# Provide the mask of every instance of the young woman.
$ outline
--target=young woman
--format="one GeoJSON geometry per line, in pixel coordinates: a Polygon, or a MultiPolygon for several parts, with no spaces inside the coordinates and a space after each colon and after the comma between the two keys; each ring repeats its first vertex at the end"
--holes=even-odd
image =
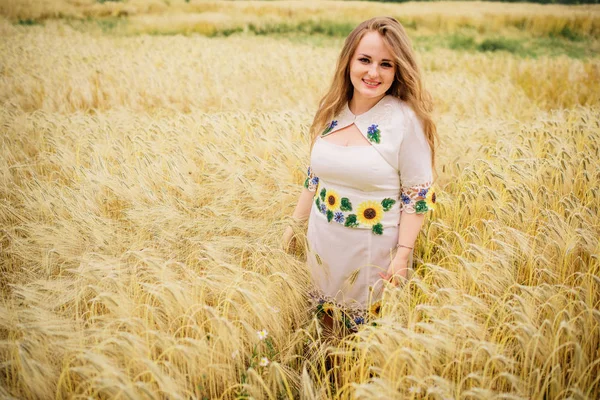
{"type": "MultiPolygon", "coordinates": [[[[310,130],[312,141],[310,164],[304,186],[293,215],[298,220],[309,219],[307,237],[307,259],[314,286],[310,296],[314,309],[329,329],[337,322],[352,331],[379,313],[379,305],[385,280],[394,285],[406,277],[411,266],[414,243],[423,223],[424,215],[432,209],[436,199],[433,189],[434,150],[437,139],[436,126],[432,120],[430,96],[422,86],[421,76],[410,42],[402,25],[395,18],[375,17],[362,23],[353,30],[345,41],[331,86],[321,101],[310,130]]],[[[283,236],[284,244],[289,245],[293,239],[293,230],[289,226],[283,236]]]]}

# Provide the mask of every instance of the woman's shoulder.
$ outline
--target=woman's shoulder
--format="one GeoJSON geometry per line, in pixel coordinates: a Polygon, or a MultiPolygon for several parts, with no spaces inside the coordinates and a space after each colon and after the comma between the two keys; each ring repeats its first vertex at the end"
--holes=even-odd
{"type": "Polygon", "coordinates": [[[407,117],[412,118],[416,115],[414,111],[409,103],[401,99],[391,95],[387,95],[385,98],[386,104],[391,107],[392,110],[395,111],[396,115],[399,115],[407,117]]]}

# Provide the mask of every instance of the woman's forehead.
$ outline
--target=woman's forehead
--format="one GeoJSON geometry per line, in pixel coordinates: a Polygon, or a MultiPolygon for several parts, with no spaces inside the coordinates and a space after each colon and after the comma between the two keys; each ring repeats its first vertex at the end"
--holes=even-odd
{"type": "Polygon", "coordinates": [[[360,41],[356,49],[355,54],[360,54],[367,55],[373,58],[393,60],[394,58],[392,53],[385,42],[382,36],[378,32],[374,31],[370,31],[365,34],[360,41]]]}

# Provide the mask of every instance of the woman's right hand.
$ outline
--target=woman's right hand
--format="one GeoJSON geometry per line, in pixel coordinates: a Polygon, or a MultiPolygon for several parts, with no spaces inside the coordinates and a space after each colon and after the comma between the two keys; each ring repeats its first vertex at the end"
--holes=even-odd
{"type": "Polygon", "coordinates": [[[294,236],[294,232],[292,227],[288,225],[285,230],[282,237],[282,247],[284,251],[289,252],[293,252],[295,249],[296,243],[296,239],[294,236]]]}

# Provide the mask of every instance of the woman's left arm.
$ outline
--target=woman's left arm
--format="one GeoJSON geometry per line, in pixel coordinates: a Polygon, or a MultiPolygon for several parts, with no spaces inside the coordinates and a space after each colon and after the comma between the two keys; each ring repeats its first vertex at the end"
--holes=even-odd
{"type": "Polygon", "coordinates": [[[400,200],[401,204],[401,214],[399,223],[398,244],[396,253],[386,273],[379,274],[386,280],[391,280],[394,287],[398,281],[392,277],[398,276],[402,279],[407,277],[408,262],[416,240],[424,222],[425,214],[432,210],[435,202],[435,195],[433,187],[433,174],[431,162],[431,150],[421,123],[412,110],[408,110],[406,117],[407,126],[402,130],[402,139],[398,152],[398,169],[401,186],[400,200]]]}
{"type": "Polygon", "coordinates": [[[397,282],[391,277],[398,276],[401,278],[407,278],[408,266],[408,261],[418,235],[422,227],[425,218],[424,214],[402,212],[399,228],[399,237],[397,250],[386,273],[381,273],[380,276],[386,280],[391,280],[392,285],[396,286],[397,282]]]}

